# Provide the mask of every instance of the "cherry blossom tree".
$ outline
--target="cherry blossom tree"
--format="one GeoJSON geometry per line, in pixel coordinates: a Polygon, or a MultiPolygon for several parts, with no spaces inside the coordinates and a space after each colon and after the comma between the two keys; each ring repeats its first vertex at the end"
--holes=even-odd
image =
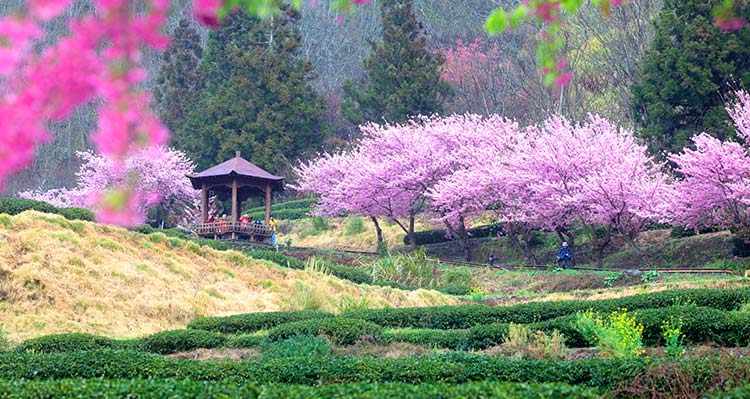
{"type": "Polygon", "coordinates": [[[77,175],[77,186],[71,189],[63,188],[46,191],[24,192],[20,196],[47,202],[58,207],[83,207],[98,211],[103,202],[98,198],[110,187],[129,185],[139,187],[144,194],[130,197],[128,204],[131,210],[132,219],[118,221],[126,225],[142,224],[148,211],[157,207],[163,208],[168,214],[178,217],[184,214],[188,214],[196,207],[198,199],[198,191],[194,190],[186,176],[194,171],[195,165],[181,152],[163,147],[143,149],[131,155],[121,163],[115,162],[109,158],[89,152],[79,152],[78,156],[84,161],[77,175]]]}
{"type": "Polygon", "coordinates": [[[676,166],[676,172],[683,177],[674,184],[676,192],[672,206],[674,221],[696,230],[702,227],[717,226],[728,229],[746,243],[750,242],[750,97],[746,91],[737,92],[737,102],[726,107],[737,128],[738,136],[745,142],[723,142],[705,133],[692,137],[695,149],[686,148],[680,154],[673,154],[669,158],[676,166]]]}

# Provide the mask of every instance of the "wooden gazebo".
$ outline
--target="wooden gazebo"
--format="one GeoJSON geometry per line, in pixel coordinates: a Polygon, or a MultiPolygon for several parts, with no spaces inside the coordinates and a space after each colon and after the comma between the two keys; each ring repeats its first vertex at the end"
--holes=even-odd
{"type": "Polygon", "coordinates": [[[272,191],[283,191],[283,177],[273,175],[241,157],[238,150],[236,157],[208,169],[199,173],[187,175],[195,189],[201,189],[201,222],[196,227],[196,233],[201,237],[215,238],[248,239],[254,241],[268,242],[272,234],[269,224],[271,209],[272,191]],[[265,224],[243,223],[239,222],[239,204],[245,199],[252,196],[265,196],[265,224]],[[232,202],[230,220],[224,221],[208,222],[208,203],[209,191],[220,193],[231,193],[232,202]]]}

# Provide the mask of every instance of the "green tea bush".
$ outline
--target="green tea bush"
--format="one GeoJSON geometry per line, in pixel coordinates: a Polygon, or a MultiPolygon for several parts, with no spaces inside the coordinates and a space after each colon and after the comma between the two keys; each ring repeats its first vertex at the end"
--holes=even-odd
{"type": "Polygon", "coordinates": [[[239,385],[231,382],[212,382],[168,379],[156,380],[150,379],[110,380],[73,379],[38,381],[0,381],[0,391],[4,396],[21,399],[56,398],[64,399],[91,398],[95,397],[104,399],[130,397],[145,399],[166,399],[179,397],[186,399],[253,398],[274,399],[340,398],[378,399],[385,398],[418,399],[431,399],[439,397],[447,397],[457,399],[488,397],[499,399],[555,399],[559,398],[582,399],[591,399],[600,398],[599,394],[591,388],[574,386],[563,384],[529,384],[489,382],[473,382],[461,384],[448,384],[444,383],[415,385],[406,383],[360,383],[332,384],[321,386],[304,386],[284,384],[268,384],[264,385],[244,384],[239,385]]]}
{"type": "Polygon", "coordinates": [[[58,334],[48,335],[30,339],[25,341],[16,347],[16,351],[23,352],[46,353],[83,351],[97,349],[112,348],[116,345],[112,339],[100,336],[82,333],[67,333],[63,334],[58,334]]]}
{"type": "Polygon", "coordinates": [[[324,336],[329,338],[332,343],[340,345],[350,345],[362,340],[366,340],[377,342],[382,339],[383,328],[375,324],[363,320],[346,318],[341,317],[331,318],[315,319],[289,323],[281,325],[269,331],[268,339],[271,341],[279,341],[294,337],[307,335],[312,336],[324,336]]]}
{"type": "Polygon", "coordinates": [[[384,333],[384,341],[393,341],[409,343],[434,347],[458,350],[463,350],[470,349],[467,342],[468,336],[468,332],[461,330],[446,330],[424,329],[414,329],[408,328],[399,330],[389,330],[384,333]]]}
{"type": "Polygon", "coordinates": [[[450,286],[445,286],[437,288],[436,290],[443,293],[450,295],[469,295],[472,291],[472,287],[467,285],[448,285],[450,286]]]}
{"type": "Polygon", "coordinates": [[[327,318],[334,316],[330,313],[319,311],[311,311],[264,312],[241,314],[223,317],[203,317],[192,320],[188,325],[188,329],[194,329],[212,331],[227,334],[245,334],[268,329],[287,323],[305,320],[327,318]]]}
{"type": "Polygon", "coordinates": [[[75,220],[94,221],[94,214],[89,210],[81,208],[58,208],[45,202],[28,199],[4,197],[0,198],[0,214],[16,215],[25,211],[30,210],[41,212],[61,215],[69,220],[75,220]]]}
{"type": "Polygon", "coordinates": [[[750,299],[750,287],[737,289],[686,289],[670,290],[613,299],[586,301],[571,300],[567,301],[534,302],[509,306],[470,305],[356,310],[345,313],[346,317],[363,319],[385,327],[404,328],[464,329],[479,325],[502,322],[507,323],[527,324],[569,315],[590,309],[596,312],[609,313],[619,308],[637,309],[671,307],[677,298],[688,299],[697,305],[723,310],[735,310],[750,299]]]}
{"type": "Polygon", "coordinates": [[[332,275],[337,277],[343,279],[356,283],[361,284],[372,284],[373,282],[372,276],[368,273],[354,267],[347,266],[334,264],[329,264],[329,270],[332,275]]]}
{"type": "Polygon", "coordinates": [[[146,351],[161,354],[168,354],[194,350],[200,348],[216,348],[224,345],[226,341],[226,336],[215,332],[199,330],[172,330],[157,333],[143,338],[140,341],[142,348],[146,351]]]}
{"type": "Polygon", "coordinates": [[[326,339],[313,336],[306,336],[295,336],[279,341],[265,341],[260,347],[261,354],[266,357],[299,357],[303,356],[326,357],[331,355],[332,349],[329,343],[326,339]]]}
{"type": "Polygon", "coordinates": [[[69,220],[73,220],[94,221],[94,213],[88,209],[82,208],[58,208],[58,213],[64,217],[69,220]]]}
{"type": "MultiPolygon", "coordinates": [[[[148,353],[122,351],[99,350],[95,351],[45,354],[15,353],[0,353],[0,380],[83,378],[126,379],[137,378],[173,378],[181,380],[212,381],[226,380],[240,385],[252,380],[273,383],[316,385],[338,382],[373,381],[382,382],[405,382],[416,384],[440,382],[455,383],[484,380],[534,383],[555,382],[609,389],[631,381],[647,369],[647,362],[641,359],[626,360],[614,359],[588,359],[577,361],[555,361],[515,360],[502,357],[463,353],[452,353],[436,355],[393,358],[379,358],[368,356],[339,356],[327,358],[305,357],[291,358],[263,358],[250,362],[216,361],[209,362],[181,359],[172,359],[148,353]]],[[[750,367],[750,359],[737,359],[735,367],[750,367]]]]}

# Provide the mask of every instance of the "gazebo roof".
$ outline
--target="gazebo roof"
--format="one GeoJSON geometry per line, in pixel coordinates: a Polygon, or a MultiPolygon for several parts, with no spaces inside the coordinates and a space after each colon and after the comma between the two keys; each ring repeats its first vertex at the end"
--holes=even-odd
{"type": "Polygon", "coordinates": [[[284,177],[274,175],[264,170],[241,157],[238,151],[235,157],[201,172],[187,175],[195,189],[200,189],[202,184],[218,180],[225,177],[243,177],[251,180],[270,183],[279,190],[283,189],[283,183],[284,177]]]}

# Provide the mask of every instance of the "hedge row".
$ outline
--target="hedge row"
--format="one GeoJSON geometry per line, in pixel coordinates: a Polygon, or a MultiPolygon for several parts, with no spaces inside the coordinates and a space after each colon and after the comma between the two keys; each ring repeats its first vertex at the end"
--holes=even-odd
{"type": "Polygon", "coordinates": [[[377,325],[363,320],[337,317],[335,318],[327,318],[306,320],[283,324],[269,331],[268,338],[271,341],[279,341],[298,336],[307,335],[328,337],[333,343],[341,345],[351,345],[360,340],[369,340],[375,342],[381,341],[383,327],[377,325]]]}
{"type": "MultiPolygon", "coordinates": [[[[45,353],[57,353],[83,351],[102,349],[113,349],[142,351],[163,354],[167,354],[203,348],[213,348],[225,346],[229,346],[228,337],[215,332],[199,330],[173,330],[160,332],[146,337],[136,339],[118,340],[89,334],[79,333],[54,334],[26,340],[14,349],[18,352],[45,353]]],[[[232,337],[232,344],[236,347],[240,341],[238,337],[232,337]]]]}
{"type": "MultiPolygon", "coordinates": [[[[705,307],[683,306],[652,309],[643,309],[635,312],[635,320],[644,326],[643,337],[643,344],[647,346],[663,345],[661,325],[665,320],[682,319],[683,323],[681,330],[685,337],[686,343],[691,344],[710,342],[729,347],[742,347],[750,345],[750,314],[724,311],[705,307]]],[[[496,323],[476,326],[466,330],[409,329],[398,331],[390,331],[385,334],[385,339],[459,350],[482,349],[503,343],[509,331],[509,323],[496,323]]],[[[538,330],[550,333],[556,330],[565,335],[565,342],[568,347],[586,347],[593,346],[574,328],[575,314],[541,322],[528,324],[529,328],[534,331],[538,330]]]]}
{"type": "Polygon", "coordinates": [[[223,317],[203,317],[192,320],[187,327],[189,329],[204,330],[218,332],[226,334],[245,334],[272,328],[282,324],[305,320],[326,318],[333,317],[333,314],[325,312],[312,310],[302,310],[300,311],[272,312],[264,312],[234,315],[223,317]]]}
{"type": "Polygon", "coordinates": [[[58,208],[45,202],[28,199],[3,197],[5,198],[0,198],[0,214],[16,215],[28,210],[33,210],[46,213],[59,214],[69,220],[75,220],[94,221],[94,215],[92,211],[82,208],[58,208]]]}
{"type": "MultiPolygon", "coordinates": [[[[555,382],[604,388],[611,388],[625,381],[629,381],[648,367],[645,360],[588,359],[577,361],[554,361],[514,360],[503,357],[461,353],[417,357],[381,358],[358,356],[280,358],[264,358],[249,362],[215,361],[209,362],[170,358],[139,352],[99,350],[95,351],[48,354],[13,353],[0,354],[0,379],[126,378],[168,378],[213,381],[225,380],[241,383],[256,381],[262,382],[312,385],[339,382],[371,381],[376,382],[406,382],[414,384],[439,382],[458,383],[473,381],[498,381],[534,383],[555,382]]],[[[746,367],[750,365],[744,358],[746,367]]]]}
{"type": "Polygon", "coordinates": [[[133,231],[144,234],[150,234],[158,232],[162,233],[169,237],[173,237],[182,239],[187,240],[193,238],[192,234],[186,231],[176,228],[163,229],[155,228],[149,225],[142,225],[133,229],[133,231]]]}
{"type": "Polygon", "coordinates": [[[48,381],[6,380],[0,381],[0,397],[10,397],[22,399],[55,398],[67,399],[93,397],[104,399],[115,398],[170,399],[175,397],[200,399],[221,398],[275,399],[320,397],[325,398],[357,398],[368,399],[391,398],[426,399],[445,397],[460,399],[487,397],[502,399],[554,399],[563,397],[574,399],[591,399],[600,397],[593,389],[562,384],[519,384],[492,382],[477,382],[461,384],[426,384],[416,385],[401,383],[363,383],[333,384],[316,387],[282,384],[260,386],[247,384],[239,385],[226,382],[181,381],[172,379],[157,380],[145,379],[117,380],[83,379],[65,379],[48,381]]]}
{"type": "MultiPolygon", "coordinates": [[[[272,214],[275,220],[296,220],[310,217],[310,209],[308,208],[306,209],[288,209],[272,210],[272,214]]],[[[250,216],[263,220],[265,217],[265,211],[256,211],[252,212],[248,212],[250,216]]]]}
{"type": "Polygon", "coordinates": [[[600,312],[608,313],[619,308],[638,309],[667,307],[679,303],[691,302],[698,306],[704,306],[722,310],[733,310],[750,300],[750,288],[738,289],[687,289],[671,290],[612,299],[581,301],[574,300],[564,301],[534,302],[509,306],[466,305],[406,308],[360,309],[347,312],[346,317],[363,319],[385,327],[402,328],[464,329],[479,325],[491,324],[499,322],[525,324],[542,321],[573,314],[590,309],[600,312]]]}
{"type": "MultiPolygon", "coordinates": [[[[273,212],[281,210],[290,209],[306,209],[309,211],[310,207],[316,202],[316,198],[306,198],[308,199],[293,200],[275,204],[273,204],[271,208],[273,212]]],[[[250,208],[249,212],[265,212],[265,207],[261,206],[261,207],[250,208]]]]}

